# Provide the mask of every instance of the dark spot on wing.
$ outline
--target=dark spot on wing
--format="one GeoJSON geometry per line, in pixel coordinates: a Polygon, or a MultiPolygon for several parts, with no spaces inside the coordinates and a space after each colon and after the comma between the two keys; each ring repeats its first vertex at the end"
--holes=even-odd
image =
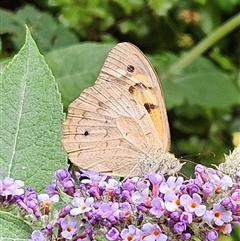
{"type": "Polygon", "coordinates": [[[133,86],[140,89],[147,89],[147,88],[144,84],[140,82],[141,83],[137,83],[133,86]]]}
{"type": "Polygon", "coordinates": [[[103,102],[99,101],[98,104],[100,107],[104,107],[105,106],[103,102]]]}
{"type": "Polygon", "coordinates": [[[137,90],[148,90],[146,89],[152,90],[152,87],[148,87],[142,83],[140,82],[135,84],[133,85],[135,86],[130,86],[129,89],[128,89],[131,94],[132,94],[137,90]]]}
{"type": "Polygon", "coordinates": [[[131,94],[133,94],[135,89],[135,87],[134,86],[130,86],[129,89],[128,89],[131,94]]]}
{"type": "Polygon", "coordinates": [[[86,131],[82,134],[85,136],[87,136],[91,134],[87,131],[86,131]]]}
{"type": "Polygon", "coordinates": [[[131,73],[133,73],[135,69],[133,65],[128,65],[127,67],[127,71],[131,73]]]}
{"type": "Polygon", "coordinates": [[[149,113],[151,113],[152,110],[157,108],[157,106],[151,103],[145,103],[144,106],[148,112],[149,113]]]}

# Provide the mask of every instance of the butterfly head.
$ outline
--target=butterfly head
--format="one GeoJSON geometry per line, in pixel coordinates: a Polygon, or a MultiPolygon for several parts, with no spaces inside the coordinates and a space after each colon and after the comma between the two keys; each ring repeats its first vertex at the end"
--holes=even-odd
{"type": "Polygon", "coordinates": [[[159,153],[159,155],[157,157],[157,162],[155,166],[155,171],[164,174],[171,175],[175,175],[180,171],[182,167],[185,163],[185,162],[180,163],[180,159],[177,158],[172,154],[168,152],[164,153],[159,153]]]}

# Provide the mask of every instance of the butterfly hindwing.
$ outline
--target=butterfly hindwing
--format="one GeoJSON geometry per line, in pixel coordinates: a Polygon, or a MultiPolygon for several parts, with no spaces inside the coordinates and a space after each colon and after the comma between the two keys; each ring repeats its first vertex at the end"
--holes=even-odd
{"type": "Polygon", "coordinates": [[[63,125],[63,133],[64,131],[63,142],[64,146],[67,151],[70,160],[76,165],[84,169],[90,169],[93,167],[100,172],[122,176],[126,175],[126,171],[132,170],[132,174],[141,175],[138,163],[141,160],[146,159],[149,152],[156,142],[158,135],[147,112],[138,101],[135,101],[130,94],[112,83],[104,82],[106,83],[96,83],[94,86],[84,90],[77,100],[70,104],[68,111],[68,117],[63,125]],[[123,165],[119,165],[119,160],[128,160],[123,165]]]}

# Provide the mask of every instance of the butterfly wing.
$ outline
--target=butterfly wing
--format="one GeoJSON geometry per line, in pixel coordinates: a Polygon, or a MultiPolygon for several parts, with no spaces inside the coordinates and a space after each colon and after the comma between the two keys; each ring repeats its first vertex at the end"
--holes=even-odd
{"type": "Polygon", "coordinates": [[[163,151],[169,151],[170,147],[170,133],[163,92],[158,77],[152,65],[143,53],[134,44],[123,42],[115,46],[109,54],[101,70],[100,74],[96,83],[103,82],[111,82],[119,86],[131,94],[133,98],[138,100],[144,107],[147,110],[158,133],[163,146],[163,151]]]}
{"type": "Polygon", "coordinates": [[[152,122],[147,112],[140,103],[132,98],[131,94],[111,82],[98,82],[93,86],[83,91],[80,97],[70,104],[67,117],[63,125],[63,144],[68,154],[70,160],[76,165],[84,169],[88,169],[97,171],[103,173],[120,176],[138,176],[143,174],[144,172],[141,162],[147,159],[152,148],[159,148],[158,135],[152,122]]]}
{"type": "Polygon", "coordinates": [[[99,76],[94,86],[84,90],[80,96],[73,102],[69,106],[67,118],[63,125],[63,144],[68,154],[70,160],[76,165],[84,169],[89,169],[108,174],[122,176],[137,176],[145,174],[145,163],[151,162],[145,160],[153,160],[149,154],[153,150],[161,149],[166,152],[169,148],[170,142],[170,137],[168,123],[162,91],[156,74],[150,63],[141,51],[136,47],[129,43],[120,43],[110,52],[106,60],[99,76]]]}

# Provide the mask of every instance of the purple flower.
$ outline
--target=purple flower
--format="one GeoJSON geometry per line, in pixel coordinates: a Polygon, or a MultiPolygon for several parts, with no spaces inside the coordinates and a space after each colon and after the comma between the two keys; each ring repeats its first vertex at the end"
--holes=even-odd
{"type": "Polygon", "coordinates": [[[210,230],[212,231],[207,231],[206,235],[206,239],[204,240],[209,241],[213,241],[217,240],[218,236],[218,232],[215,230],[210,230]]]}
{"type": "Polygon", "coordinates": [[[209,182],[207,182],[203,184],[202,187],[203,194],[203,198],[205,201],[212,192],[213,192],[214,188],[213,184],[209,182]]]}
{"type": "Polygon", "coordinates": [[[135,177],[133,178],[136,182],[136,189],[141,191],[147,189],[149,189],[150,185],[149,179],[148,181],[145,177],[145,179],[143,178],[135,177]]]}
{"type": "Polygon", "coordinates": [[[180,235],[179,234],[179,238],[181,238],[183,240],[188,240],[193,236],[189,233],[184,233],[180,235]]]}
{"type": "Polygon", "coordinates": [[[151,182],[153,186],[152,189],[152,195],[154,196],[158,196],[159,192],[159,185],[165,180],[163,175],[162,174],[154,173],[150,173],[148,177],[150,182],[151,182]]]}
{"type": "Polygon", "coordinates": [[[161,184],[164,180],[164,176],[162,174],[156,173],[150,173],[148,177],[150,181],[153,185],[157,185],[161,184]]]}
{"type": "Polygon", "coordinates": [[[40,200],[38,201],[45,202],[46,201],[51,203],[52,202],[58,202],[59,200],[59,196],[57,195],[55,195],[51,197],[47,194],[39,194],[38,199],[40,200]]]}
{"type": "Polygon", "coordinates": [[[143,234],[144,236],[143,240],[146,241],[165,241],[167,240],[167,236],[164,234],[162,232],[160,228],[157,224],[145,223],[142,227],[143,234]]]}
{"type": "MultiPolygon", "coordinates": [[[[218,170],[197,165],[195,169],[196,178],[184,181],[182,177],[169,177],[166,181],[162,174],[151,173],[147,178],[136,177],[120,182],[108,176],[104,176],[98,173],[89,171],[82,171],[80,185],[72,179],[72,173],[63,168],[55,173],[57,179],[52,182],[47,188],[47,194],[37,194],[33,189],[29,188],[22,194],[14,197],[0,195],[1,200],[13,199],[22,209],[21,213],[31,221],[39,223],[43,230],[33,232],[31,241],[42,241],[48,239],[59,239],[81,241],[86,239],[93,240],[97,237],[113,241],[165,241],[169,239],[188,240],[199,234],[204,241],[215,241],[219,233],[230,235],[234,224],[240,223],[240,183],[233,182],[230,177],[223,174],[218,170]],[[59,201],[58,184],[62,191],[72,196],[72,205],[64,205],[55,211],[55,205],[50,206],[52,202],[59,201]],[[168,230],[172,230],[171,235],[168,230]]],[[[5,186],[10,187],[14,180],[10,179],[10,184],[5,186]]],[[[0,193],[6,190],[2,189],[0,193]]]]}
{"type": "Polygon", "coordinates": [[[119,186],[119,182],[116,180],[111,178],[106,182],[107,181],[102,181],[99,183],[103,183],[107,189],[114,190],[118,188],[119,186]]]}
{"type": "Polygon", "coordinates": [[[93,229],[91,227],[87,227],[86,229],[85,227],[85,231],[88,236],[90,240],[94,240],[93,235],[93,229]]]}
{"type": "Polygon", "coordinates": [[[37,218],[41,215],[39,210],[38,199],[37,193],[33,190],[34,189],[30,187],[25,191],[24,195],[17,197],[16,202],[18,205],[28,213],[30,214],[34,214],[37,218]]]}
{"type": "Polygon", "coordinates": [[[136,191],[132,193],[132,199],[135,204],[139,204],[144,203],[149,199],[149,192],[150,192],[149,188],[146,188],[141,191],[136,191]]]}
{"type": "Polygon", "coordinates": [[[127,179],[126,181],[122,183],[123,190],[128,191],[128,193],[135,190],[136,186],[136,182],[135,179],[131,178],[132,179],[127,179]]]}
{"type": "Polygon", "coordinates": [[[98,213],[102,218],[108,218],[116,212],[117,212],[119,208],[119,204],[117,203],[103,203],[99,206],[98,213]]]}
{"type": "Polygon", "coordinates": [[[99,183],[103,183],[108,177],[109,176],[99,174],[98,172],[90,171],[88,171],[82,170],[83,173],[82,176],[85,176],[89,178],[90,179],[84,179],[80,182],[86,184],[91,184],[91,186],[99,186],[99,183]]]}
{"type": "Polygon", "coordinates": [[[119,192],[120,192],[120,186],[118,181],[114,179],[110,178],[107,182],[105,181],[100,182],[99,184],[100,186],[103,185],[106,190],[108,194],[108,199],[111,200],[113,199],[114,195],[114,193],[119,192]]]}
{"type": "Polygon", "coordinates": [[[185,223],[188,224],[192,223],[193,217],[191,213],[186,212],[182,212],[180,216],[180,221],[185,223]]]}
{"type": "Polygon", "coordinates": [[[215,185],[215,191],[216,193],[220,193],[224,190],[226,190],[231,187],[232,187],[233,183],[232,179],[229,176],[225,175],[221,177],[217,175],[214,175],[210,177],[210,182],[214,184],[212,185],[215,185]]]}
{"type": "Polygon", "coordinates": [[[186,224],[187,223],[182,222],[178,222],[174,224],[174,229],[176,233],[181,233],[185,231],[187,227],[186,224]]]}
{"type": "Polygon", "coordinates": [[[184,208],[187,212],[194,213],[199,217],[203,215],[204,214],[206,210],[206,207],[207,206],[199,204],[202,202],[201,196],[195,193],[194,192],[193,197],[191,197],[187,194],[183,194],[180,198],[180,203],[184,208]]]}
{"type": "Polygon", "coordinates": [[[18,195],[18,196],[23,194],[24,192],[24,191],[21,187],[25,186],[24,185],[24,182],[20,180],[15,180],[12,178],[7,177],[2,180],[0,178],[0,195],[3,196],[13,195],[12,196],[18,195]]]}
{"type": "Polygon", "coordinates": [[[119,238],[119,234],[120,234],[118,230],[115,228],[113,227],[107,232],[106,237],[107,239],[113,241],[118,239],[119,238]]]}
{"type": "Polygon", "coordinates": [[[31,235],[31,239],[28,240],[31,241],[45,241],[46,240],[43,233],[42,232],[38,230],[34,230],[31,235]]]}
{"type": "Polygon", "coordinates": [[[118,209],[118,210],[114,212],[114,216],[118,218],[119,219],[125,219],[123,220],[129,219],[132,211],[132,207],[131,206],[128,202],[125,202],[120,204],[120,209],[118,209]]]}
{"type": "Polygon", "coordinates": [[[206,167],[205,167],[202,165],[199,164],[195,166],[194,173],[196,178],[195,180],[196,184],[200,187],[205,183],[208,181],[208,175],[204,172],[206,171],[206,167]]]}
{"type": "Polygon", "coordinates": [[[197,193],[199,192],[199,188],[198,185],[194,182],[195,181],[190,179],[188,182],[188,183],[182,185],[182,187],[180,188],[182,192],[182,193],[186,193],[190,195],[194,194],[192,193],[197,193]]]}
{"type": "MultiPolygon", "coordinates": [[[[171,219],[175,221],[179,221],[180,216],[180,212],[176,211],[172,212],[170,215],[171,219]]],[[[170,220],[169,219],[169,221],[170,221],[170,220]]]]}
{"type": "Polygon", "coordinates": [[[135,225],[129,225],[128,228],[124,228],[121,232],[121,237],[123,241],[135,240],[139,240],[142,234],[142,231],[134,226],[135,225]]]}
{"type": "Polygon", "coordinates": [[[75,234],[77,234],[77,233],[79,229],[79,225],[78,220],[74,217],[66,216],[63,220],[62,218],[61,225],[62,231],[61,233],[62,237],[68,239],[72,239],[75,234]]]}
{"type": "Polygon", "coordinates": [[[159,218],[163,215],[165,211],[165,207],[164,202],[161,198],[154,198],[151,202],[152,209],[151,207],[150,212],[150,213],[154,215],[158,218],[159,218]]]}
{"type": "Polygon", "coordinates": [[[74,197],[72,203],[76,208],[73,208],[70,210],[70,214],[73,215],[77,215],[83,213],[88,212],[93,209],[92,208],[91,205],[93,204],[94,200],[94,198],[92,197],[90,197],[85,200],[85,198],[81,197],[74,197]]]}
{"type": "Polygon", "coordinates": [[[221,204],[213,204],[213,210],[207,211],[206,212],[203,218],[206,222],[211,223],[213,223],[219,226],[221,226],[225,223],[232,221],[232,213],[231,211],[227,211],[221,204]]]}
{"type": "Polygon", "coordinates": [[[66,168],[62,168],[64,169],[60,169],[55,172],[55,177],[59,180],[64,180],[66,178],[72,177],[71,176],[69,172],[66,168]]]}
{"type": "Polygon", "coordinates": [[[58,192],[56,182],[56,180],[53,180],[50,185],[47,186],[46,189],[47,194],[51,195],[49,196],[59,195],[58,192]]]}
{"type": "Polygon", "coordinates": [[[234,205],[238,206],[236,205],[240,206],[240,190],[239,189],[235,191],[234,191],[231,196],[231,200],[233,204],[234,205]]]}
{"type": "Polygon", "coordinates": [[[180,205],[180,201],[178,197],[174,192],[173,190],[169,190],[164,196],[165,203],[165,207],[168,211],[172,212],[177,210],[180,205]]]}
{"type": "Polygon", "coordinates": [[[173,190],[176,194],[179,191],[182,186],[183,180],[184,180],[183,177],[178,177],[170,176],[167,180],[166,182],[162,182],[159,188],[161,193],[165,194],[166,193],[170,190],[173,190]]]}
{"type": "Polygon", "coordinates": [[[54,203],[59,201],[59,196],[57,195],[55,195],[51,197],[50,198],[48,194],[41,194],[38,197],[39,202],[40,200],[40,206],[44,209],[44,213],[47,214],[48,214],[50,210],[49,211],[51,203],[54,203]]]}
{"type": "Polygon", "coordinates": [[[221,226],[220,230],[223,234],[228,235],[230,235],[231,232],[233,227],[232,224],[228,223],[229,224],[223,225],[221,226]]]}

